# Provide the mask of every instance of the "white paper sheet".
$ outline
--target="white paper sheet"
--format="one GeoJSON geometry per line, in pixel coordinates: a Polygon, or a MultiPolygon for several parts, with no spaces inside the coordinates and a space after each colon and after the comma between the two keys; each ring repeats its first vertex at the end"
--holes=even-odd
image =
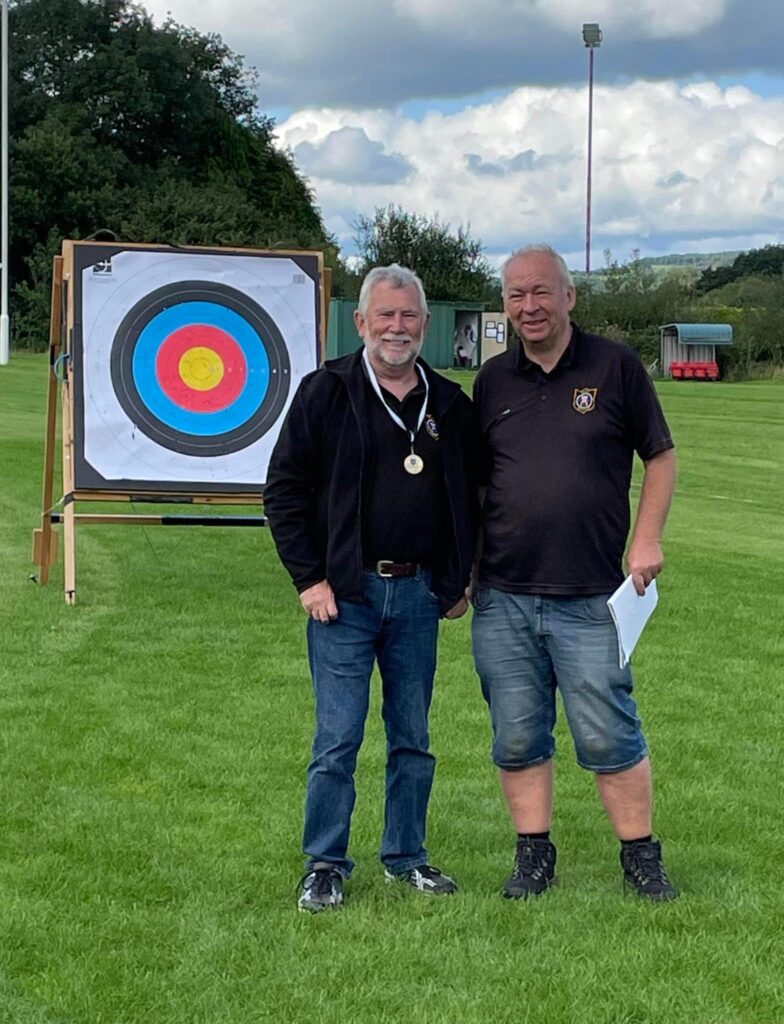
{"type": "Polygon", "coordinates": [[[643,630],[658,602],[658,594],[655,579],[650,583],[642,596],[637,594],[630,575],[624,581],[608,600],[607,604],[615,624],[618,638],[619,667],[624,668],[627,664],[643,630]]]}

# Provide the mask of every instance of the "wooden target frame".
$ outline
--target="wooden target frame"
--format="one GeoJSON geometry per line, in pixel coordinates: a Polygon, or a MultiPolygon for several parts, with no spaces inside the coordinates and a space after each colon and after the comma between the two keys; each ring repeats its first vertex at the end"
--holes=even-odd
{"type": "Polygon", "coordinates": [[[264,515],[155,515],[80,512],[75,502],[147,502],[198,505],[262,505],[267,459],[300,379],[324,360],[331,273],[324,265],[322,252],[65,241],[53,267],[41,526],[33,532],[33,559],[43,586],[58,555],[58,525],[63,528],[65,602],[76,603],[76,532],[81,525],[267,526],[264,515]],[[54,503],[54,478],[58,397],[62,402],[62,497],[54,503]]]}

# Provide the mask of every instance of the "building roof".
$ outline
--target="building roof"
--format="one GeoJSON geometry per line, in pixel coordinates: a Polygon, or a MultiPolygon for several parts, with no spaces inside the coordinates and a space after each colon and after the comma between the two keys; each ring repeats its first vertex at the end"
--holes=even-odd
{"type": "Polygon", "coordinates": [[[733,330],[731,324],[701,323],[676,323],[674,324],[662,325],[661,330],[669,334],[675,332],[679,344],[686,345],[708,344],[719,345],[733,345],[733,330]]]}

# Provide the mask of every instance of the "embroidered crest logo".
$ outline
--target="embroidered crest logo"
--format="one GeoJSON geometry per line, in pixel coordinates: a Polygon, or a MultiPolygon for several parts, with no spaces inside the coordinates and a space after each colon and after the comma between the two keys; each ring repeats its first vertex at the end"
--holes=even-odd
{"type": "Polygon", "coordinates": [[[436,441],[440,440],[437,424],[435,419],[431,414],[427,414],[425,421],[425,428],[429,436],[436,441]]]}
{"type": "Polygon", "coordinates": [[[573,407],[579,414],[586,414],[594,410],[596,405],[597,388],[575,388],[573,394],[573,407]]]}

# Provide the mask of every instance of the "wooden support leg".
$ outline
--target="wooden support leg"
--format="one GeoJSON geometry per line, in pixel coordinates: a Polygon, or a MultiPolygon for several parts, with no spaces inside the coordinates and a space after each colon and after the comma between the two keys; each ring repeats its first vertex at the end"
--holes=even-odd
{"type": "Polygon", "coordinates": [[[75,535],[75,508],[73,502],[69,502],[64,509],[63,518],[64,566],[64,584],[65,600],[67,604],[72,605],[76,603],[75,535]]]}
{"type": "Polygon", "coordinates": [[[38,565],[38,583],[45,586],[49,578],[50,566],[55,563],[57,535],[53,533],[50,514],[53,498],[57,403],[60,385],[55,376],[55,365],[61,350],[63,258],[57,255],[54,259],[53,271],[50,320],[49,379],[48,384],[42,503],[42,519],[40,529],[34,531],[34,563],[38,565]]]}
{"type": "Polygon", "coordinates": [[[50,566],[55,565],[57,561],[58,547],[58,534],[51,528],[52,524],[50,519],[48,533],[42,528],[38,528],[33,531],[33,553],[32,562],[39,567],[38,583],[42,585],[48,582],[50,566]]]}

